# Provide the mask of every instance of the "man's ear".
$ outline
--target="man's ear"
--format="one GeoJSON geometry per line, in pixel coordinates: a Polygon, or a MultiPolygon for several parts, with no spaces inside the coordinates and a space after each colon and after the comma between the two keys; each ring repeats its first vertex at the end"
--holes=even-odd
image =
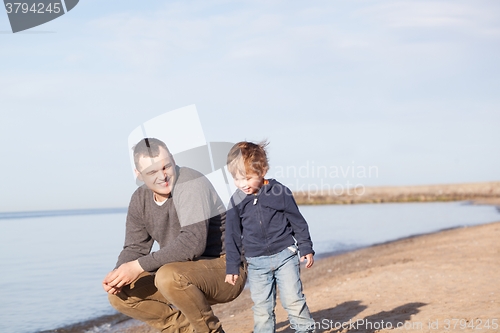
{"type": "Polygon", "coordinates": [[[138,180],[143,181],[142,174],[136,169],[134,169],[134,171],[136,175],[137,179],[140,179],[138,180]]]}

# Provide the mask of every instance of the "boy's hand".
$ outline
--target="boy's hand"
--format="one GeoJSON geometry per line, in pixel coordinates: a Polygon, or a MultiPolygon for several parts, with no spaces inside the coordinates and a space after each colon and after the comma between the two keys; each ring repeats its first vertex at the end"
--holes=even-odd
{"type": "Polygon", "coordinates": [[[312,267],[314,263],[314,261],[313,254],[311,253],[301,257],[300,260],[302,263],[305,259],[306,261],[306,263],[305,267],[308,268],[312,267]]]}
{"type": "Polygon", "coordinates": [[[231,284],[231,285],[235,285],[236,281],[237,280],[239,275],[233,274],[227,274],[225,280],[225,282],[231,284]]]}

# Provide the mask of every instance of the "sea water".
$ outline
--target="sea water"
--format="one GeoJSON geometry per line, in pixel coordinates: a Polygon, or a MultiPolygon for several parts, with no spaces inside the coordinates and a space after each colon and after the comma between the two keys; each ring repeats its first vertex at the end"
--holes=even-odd
{"type": "Polygon", "coordinates": [[[115,265],[117,254],[123,245],[125,213],[115,214],[84,215],[70,216],[50,216],[26,218],[0,219],[0,296],[0,332],[25,333],[57,328],[64,325],[81,321],[113,312],[107,301],[107,297],[101,286],[102,279],[115,265]]]}
{"type": "MultiPolygon", "coordinates": [[[[101,286],[102,279],[113,268],[124,240],[126,210],[101,212],[92,210],[73,212],[53,212],[44,214],[20,213],[12,215],[0,214],[0,297],[0,333],[31,333],[54,329],[67,325],[82,322],[108,314],[114,313],[101,286]]],[[[500,220],[500,215],[496,207],[469,205],[463,202],[445,203],[419,203],[301,206],[300,210],[308,221],[311,235],[317,255],[337,253],[413,235],[432,232],[448,228],[483,224],[500,220]]]]}
{"type": "Polygon", "coordinates": [[[300,210],[308,222],[315,251],[320,255],[344,252],[363,247],[395,240],[406,237],[435,232],[445,229],[483,224],[500,220],[499,208],[492,206],[480,206],[472,205],[467,202],[432,202],[430,203],[395,203],[344,205],[301,206],[300,210]]]}

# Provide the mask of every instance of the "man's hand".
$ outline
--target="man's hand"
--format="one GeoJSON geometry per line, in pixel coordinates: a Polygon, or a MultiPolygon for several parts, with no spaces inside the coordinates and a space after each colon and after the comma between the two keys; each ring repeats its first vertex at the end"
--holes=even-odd
{"type": "Polygon", "coordinates": [[[306,264],[305,267],[308,268],[312,267],[314,263],[314,258],[312,253],[306,255],[301,257],[300,260],[302,263],[305,259],[306,260],[306,264]]]}
{"type": "Polygon", "coordinates": [[[108,293],[112,294],[116,294],[120,292],[123,287],[131,283],[138,278],[140,274],[144,271],[137,260],[120,265],[117,269],[116,269],[107,274],[102,283],[104,290],[108,293]]]}
{"type": "Polygon", "coordinates": [[[225,282],[230,284],[234,286],[239,275],[233,274],[227,274],[225,280],[225,282]]]}

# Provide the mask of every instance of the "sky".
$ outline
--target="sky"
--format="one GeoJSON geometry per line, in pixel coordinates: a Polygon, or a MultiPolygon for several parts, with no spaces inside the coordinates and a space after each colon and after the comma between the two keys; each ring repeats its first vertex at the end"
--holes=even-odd
{"type": "Polygon", "coordinates": [[[148,2],[132,1],[108,2],[86,0],[80,2],[73,10],[55,20],[23,32],[12,34],[6,12],[0,11],[0,170],[2,177],[0,212],[64,209],[126,207],[136,186],[129,161],[128,136],[140,124],[172,110],[195,104],[208,142],[269,141],[270,176],[295,189],[307,190],[319,187],[347,189],[351,186],[395,186],[493,181],[500,181],[500,130],[500,2],[493,1],[352,1],[162,1],[148,2]]]}

